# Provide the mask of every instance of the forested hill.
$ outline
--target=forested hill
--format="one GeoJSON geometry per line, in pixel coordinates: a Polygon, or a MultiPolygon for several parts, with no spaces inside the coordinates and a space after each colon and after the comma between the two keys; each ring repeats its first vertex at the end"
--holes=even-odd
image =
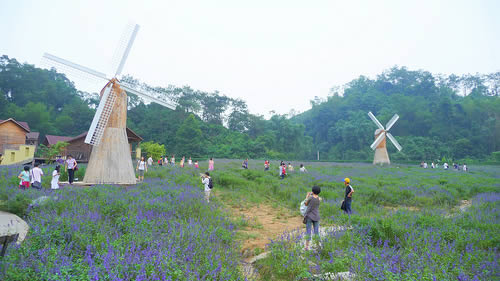
{"type": "Polygon", "coordinates": [[[362,76],[348,83],[340,94],[341,89],[337,89],[326,101],[311,101],[312,109],[293,118],[292,121],[305,125],[306,135],[312,137],[314,145],[328,159],[370,159],[374,156],[369,146],[374,140],[374,132],[377,127],[367,116],[367,111],[372,111],[382,124],[386,124],[396,112],[401,117],[390,130],[404,149],[399,153],[388,140],[388,148],[392,159],[405,160],[420,160],[431,161],[444,158],[461,159],[467,158],[484,159],[490,157],[492,152],[500,150],[500,72],[486,75],[465,75],[461,77],[454,75],[447,76],[435,75],[425,71],[410,71],[403,67],[395,67],[379,75],[373,80],[362,76]]]}
{"type": "MultiPolygon", "coordinates": [[[[148,141],[153,141],[165,144],[168,154],[184,155],[193,157],[299,159],[315,159],[317,150],[321,151],[322,159],[339,160],[369,160],[374,156],[369,147],[373,139],[374,125],[366,114],[370,109],[384,125],[395,112],[402,117],[390,131],[404,148],[399,154],[388,144],[392,159],[411,160],[432,160],[444,157],[463,158],[488,158],[493,151],[500,151],[500,97],[500,73],[458,77],[453,75],[448,77],[434,76],[427,72],[409,71],[404,68],[393,68],[372,80],[361,77],[346,85],[342,96],[334,93],[324,101],[316,100],[311,102],[312,109],[292,118],[282,115],[274,115],[269,120],[250,114],[244,101],[227,97],[216,92],[209,93],[185,87],[170,86],[163,89],[178,105],[174,111],[155,104],[144,104],[138,97],[130,96],[128,118],[128,126],[148,141]]],[[[98,101],[97,95],[78,91],[65,76],[54,71],[43,70],[2,55],[0,59],[0,119],[12,118],[28,122],[32,130],[45,134],[76,136],[89,128],[98,101]]]]}

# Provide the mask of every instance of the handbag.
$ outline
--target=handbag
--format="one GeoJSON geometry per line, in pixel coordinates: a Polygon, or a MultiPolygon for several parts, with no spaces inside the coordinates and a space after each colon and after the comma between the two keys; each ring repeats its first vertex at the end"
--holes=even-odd
{"type": "Polygon", "coordinates": [[[307,200],[303,200],[300,204],[300,208],[299,209],[302,216],[304,216],[307,210],[307,206],[305,205],[305,201],[307,200]]]}
{"type": "Polygon", "coordinates": [[[76,164],[75,167],[73,169],[74,171],[78,171],[78,166],[76,164]]]}

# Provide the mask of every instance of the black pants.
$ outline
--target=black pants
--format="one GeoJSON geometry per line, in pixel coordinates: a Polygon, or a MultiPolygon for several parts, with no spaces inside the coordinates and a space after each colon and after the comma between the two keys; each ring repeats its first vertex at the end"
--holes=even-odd
{"type": "Polygon", "coordinates": [[[68,171],[69,183],[72,184],[74,180],[74,169],[68,169],[68,171]]]}

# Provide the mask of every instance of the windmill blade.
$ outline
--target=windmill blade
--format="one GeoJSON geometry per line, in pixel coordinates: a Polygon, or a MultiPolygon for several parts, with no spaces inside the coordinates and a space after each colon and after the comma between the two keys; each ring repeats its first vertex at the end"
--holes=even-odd
{"type": "Polygon", "coordinates": [[[118,47],[115,52],[113,57],[112,64],[112,71],[115,71],[115,77],[121,74],[126,61],[140,27],[140,26],[136,24],[134,25],[129,25],[125,30],[120,40],[118,47]],[[116,67],[116,72],[115,70],[116,67]]]}
{"type": "Polygon", "coordinates": [[[117,97],[114,91],[111,83],[108,83],[104,89],[101,99],[95,114],[88,132],[84,142],[91,145],[97,146],[99,145],[105,130],[115,102],[117,97]]]}
{"type": "Polygon", "coordinates": [[[389,121],[386,125],[386,131],[390,131],[389,130],[395,123],[399,118],[399,115],[395,114],[389,121]]]}
{"type": "Polygon", "coordinates": [[[55,68],[59,72],[65,74],[67,78],[76,83],[80,90],[85,90],[91,92],[98,92],[101,87],[105,83],[109,80],[104,73],[99,72],[78,64],[77,64],[47,53],[45,53],[42,58],[40,63],[42,68],[48,68],[46,69],[55,68]]]}
{"type": "Polygon", "coordinates": [[[375,140],[370,147],[371,147],[372,150],[375,150],[378,145],[382,142],[385,137],[385,132],[382,132],[375,140]]]}
{"type": "Polygon", "coordinates": [[[66,60],[50,54],[46,53],[45,52],[42,58],[42,64],[44,64],[55,67],[57,69],[59,69],[63,70],[66,68],[70,68],[75,69],[87,74],[101,79],[108,80],[109,80],[104,73],[99,72],[86,67],[66,60]]]}
{"type": "Polygon", "coordinates": [[[159,91],[153,88],[141,86],[136,83],[131,83],[126,80],[122,80],[124,81],[120,81],[120,86],[127,92],[138,96],[147,100],[161,105],[171,109],[175,111],[176,105],[168,96],[165,92],[159,91]]]}
{"type": "Polygon", "coordinates": [[[391,141],[398,151],[401,151],[402,148],[395,138],[389,133],[386,134],[387,136],[391,141]]]}
{"type": "Polygon", "coordinates": [[[376,124],[379,129],[384,130],[384,127],[382,125],[372,113],[371,110],[368,114],[368,115],[372,121],[376,124]]]}

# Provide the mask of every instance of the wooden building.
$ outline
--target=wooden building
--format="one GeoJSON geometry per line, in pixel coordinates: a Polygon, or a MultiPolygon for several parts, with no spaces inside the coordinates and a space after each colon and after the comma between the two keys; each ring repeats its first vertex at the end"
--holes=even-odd
{"type": "Polygon", "coordinates": [[[28,123],[14,120],[12,117],[6,120],[0,120],[0,151],[3,159],[1,164],[12,164],[21,162],[33,158],[36,146],[30,145],[32,140],[31,138],[29,143],[27,137],[30,132],[30,129],[28,123]]]}
{"type": "MultiPolygon", "coordinates": [[[[48,146],[55,144],[59,141],[63,141],[69,143],[64,152],[62,156],[65,157],[68,155],[73,155],[71,156],[80,162],[88,162],[92,148],[92,146],[84,142],[87,134],[87,132],[86,132],[74,137],[69,137],[59,136],[47,135],[43,143],[48,146]]],[[[133,131],[127,127],[126,129],[128,140],[130,146],[131,156],[135,158],[136,156],[137,149],[143,139],[133,131]]],[[[140,148],[139,151],[140,154],[140,148]]]]}

